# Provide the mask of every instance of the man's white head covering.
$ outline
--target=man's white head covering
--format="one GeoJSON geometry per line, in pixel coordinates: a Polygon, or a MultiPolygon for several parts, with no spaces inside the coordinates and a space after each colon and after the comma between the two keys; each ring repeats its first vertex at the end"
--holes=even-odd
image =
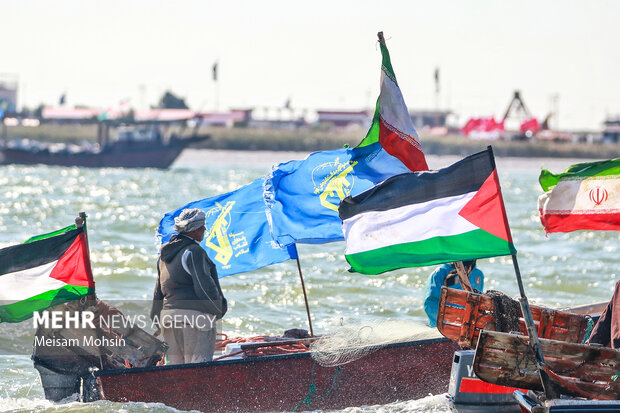
{"type": "Polygon", "coordinates": [[[175,221],[174,229],[179,233],[185,233],[190,232],[199,228],[205,225],[205,213],[199,209],[196,208],[192,209],[184,209],[179,216],[175,218],[174,223],[175,221]]]}

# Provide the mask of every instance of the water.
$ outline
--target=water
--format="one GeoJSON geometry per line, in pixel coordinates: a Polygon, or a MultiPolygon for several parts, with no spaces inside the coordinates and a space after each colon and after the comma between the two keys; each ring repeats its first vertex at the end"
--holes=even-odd
{"type": "MultiPolygon", "coordinates": [[[[79,211],[87,211],[90,247],[98,295],[105,300],[131,299],[150,300],[156,276],[155,266],[157,253],[155,231],[162,214],[191,201],[233,190],[267,173],[272,164],[302,158],[306,154],[265,152],[186,151],[170,170],[81,169],[40,166],[0,166],[0,248],[21,242],[33,235],[50,231],[71,224],[79,211]]],[[[613,232],[581,232],[545,235],[538,218],[537,198],[541,191],[536,179],[542,166],[557,172],[578,160],[505,158],[497,160],[499,174],[526,292],[531,302],[554,307],[568,306],[609,300],[618,275],[618,235],[613,232]]],[[[343,256],[344,242],[320,245],[299,245],[299,252],[316,333],[342,318],[347,321],[389,319],[426,322],[422,306],[422,294],[426,278],[433,268],[409,268],[373,277],[349,273],[343,256]]],[[[284,329],[307,326],[306,316],[296,263],[291,261],[252,272],[223,278],[221,283],[229,302],[229,311],[224,320],[223,331],[230,336],[242,335],[281,334],[284,329]]],[[[38,376],[28,356],[32,343],[32,334],[0,336],[0,354],[21,354],[0,357],[0,411],[100,411],[133,412],[175,410],[159,404],[97,402],[92,404],[53,405],[44,399],[38,376]]],[[[519,295],[510,258],[501,257],[478,261],[486,276],[485,289],[498,289],[512,296],[519,295]]],[[[418,400],[363,408],[349,408],[344,412],[445,412],[451,410],[443,394],[418,400]]],[[[432,169],[455,162],[455,157],[428,157],[432,169]]]]}

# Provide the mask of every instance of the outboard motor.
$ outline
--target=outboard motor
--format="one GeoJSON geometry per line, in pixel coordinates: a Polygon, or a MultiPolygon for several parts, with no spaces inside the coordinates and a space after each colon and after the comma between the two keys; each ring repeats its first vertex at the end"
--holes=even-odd
{"type": "Polygon", "coordinates": [[[520,409],[513,395],[515,388],[502,386],[482,381],[475,374],[473,370],[473,362],[475,350],[461,350],[455,352],[452,367],[448,393],[454,407],[459,413],[478,412],[520,412],[520,409]]]}

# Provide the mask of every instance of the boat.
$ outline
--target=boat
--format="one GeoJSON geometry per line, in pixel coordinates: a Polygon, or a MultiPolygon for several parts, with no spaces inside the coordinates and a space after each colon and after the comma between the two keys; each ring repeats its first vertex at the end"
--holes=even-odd
{"type": "Polygon", "coordinates": [[[444,336],[457,342],[463,347],[476,349],[460,355],[472,357],[470,378],[460,372],[449,392],[455,402],[485,401],[491,410],[513,408],[506,400],[492,395],[512,393],[512,397],[522,412],[569,412],[582,411],[599,412],[620,411],[620,386],[614,378],[620,371],[620,351],[603,346],[582,344],[589,330],[606,306],[604,302],[557,310],[531,305],[530,310],[544,360],[541,368],[548,378],[547,388],[543,388],[536,355],[531,346],[523,314],[519,311],[518,328],[513,331],[493,331],[499,326],[497,318],[507,308],[498,308],[492,298],[482,294],[443,287],[441,294],[437,326],[444,336]],[[473,394],[463,393],[464,380],[472,380],[482,390],[473,394]],[[547,399],[538,397],[536,392],[551,391],[552,397],[547,399]],[[488,389],[484,386],[494,386],[488,389]]]}
{"type": "MultiPolygon", "coordinates": [[[[453,354],[459,347],[453,342],[442,337],[389,344],[376,349],[363,357],[343,365],[334,367],[323,367],[314,360],[311,352],[228,359],[201,363],[95,371],[101,399],[119,402],[136,402],[163,403],[176,409],[227,412],[293,411],[299,408],[316,410],[337,409],[353,406],[382,404],[425,397],[431,394],[445,393],[448,389],[453,354]]],[[[246,344],[254,349],[260,346],[273,346],[273,343],[246,344]]]]}
{"type": "Polygon", "coordinates": [[[59,166],[99,167],[119,167],[136,168],[149,167],[163,169],[168,168],[187,146],[209,139],[208,135],[196,135],[186,138],[181,138],[174,136],[165,140],[152,129],[128,128],[118,129],[116,139],[110,140],[103,140],[102,144],[81,145],[61,143],[47,144],[25,140],[17,141],[0,142],[0,165],[13,164],[23,164],[28,165],[41,164],[59,166]]]}
{"type": "Polygon", "coordinates": [[[518,403],[522,413],[563,413],[586,412],[616,412],[620,411],[620,401],[614,400],[555,399],[545,401],[541,401],[536,395],[531,392],[524,392],[520,390],[515,390],[514,396],[518,403]]]}
{"type": "MultiPolygon", "coordinates": [[[[506,310],[507,302],[513,301],[512,306],[518,313],[517,323],[512,325],[516,329],[511,336],[515,333],[525,335],[527,331],[524,319],[518,304],[509,298],[492,292],[489,295],[443,287],[441,291],[437,322],[437,327],[443,336],[456,342],[465,349],[478,349],[480,345],[480,336],[487,337],[488,329],[506,329],[507,320],[501,317],[506,310]]],[[[452,403],[460,411],[498,411],[519,411],[517,400],[512,394],[517,391],[526,392],[529,387],[520,381],[508,382],[494,379],[490,381],[486,379],[487,375],[492,375],[499,372],[490,370],[479,376],[474,363],[477,352],[473,350],[464,350],[456,352],[449,392],[452,403]]],[[[534,305],[530,307],[536,330],[540,337],[562,342],[581,343],[589,328],[608,303],[597,303],[558,310],[534,305]]],[[[535,380],[540,386],[540,381],[536,376],[535,380]]]]}
{"type": "MultiPolygon", "coordinates": [[[[515,396],[523,412],[607,411],[620,411],[620,384],[615,380],[620,370],[620,350],[606,347],[539,338],[545,362],[542,369],[548,376],[554,396],[542,401],[532,393],[523,390],[515,391],[515,396]]],[[[535,391],[543,391],[538,365],[527,336],[500,332],[482,331],[480,336],[474,359],[474,370],[477,376],[486,382],[535,391]]]]}
{"type": "MultiPolygon", "coordinates": [[[[441,334],[466,348],[476,348],[480,334],[484,329],[499,330],[504,330],[497,318],[507,310],[503,308],[497,311],[496,306],[500,304],[489,295],[442,287],[437,319],[437,327],[441,334]]],[[[588,327],[603,310],[608,303],[597,303],[560,310],[533,305],[529,305],[539,337],[575,343],[581,343],[586,333],[588,327]]],[[[523,316],[519,307],[518,312],[518,331],[527,335],[527,330],[523,316]]],[[[517,309],[519,304],[515,302],[517,309]]]]}

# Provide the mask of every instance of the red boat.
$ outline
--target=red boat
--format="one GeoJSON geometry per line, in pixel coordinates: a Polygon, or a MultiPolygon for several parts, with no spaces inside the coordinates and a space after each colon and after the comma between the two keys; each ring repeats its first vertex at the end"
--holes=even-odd
{"type": "Polygon", "coordinates": [[[425,397],[431,394],[441,394],[448,390],[453,354],[458,347],[455,343],[444,338],[438,338],[391,344],[384,346],[357,360],[338,367],[322,367],[314,361],[310,352],[256,357],[234,360],[224,360],[201,363],[100,371],[95,371],[101,398],[117,402],[159,402],[178,409],[226,412],[239,412],[284,411],[316,409],[339,409],[351,406],[372,405],[425,397]]]}

